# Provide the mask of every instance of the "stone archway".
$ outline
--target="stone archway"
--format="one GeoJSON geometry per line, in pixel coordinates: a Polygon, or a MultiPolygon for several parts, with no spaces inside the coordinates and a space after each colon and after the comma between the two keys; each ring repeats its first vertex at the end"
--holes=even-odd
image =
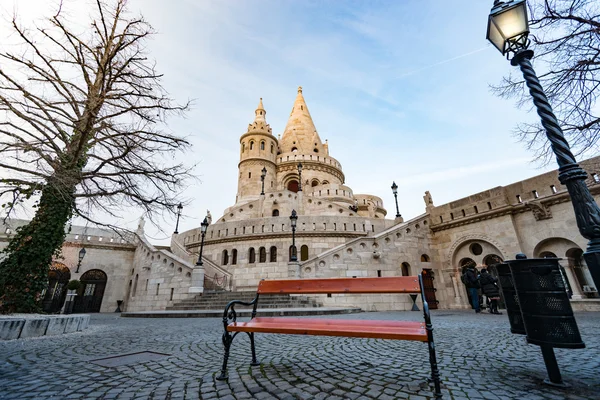
{"type": "Polygon", "coordinates": [[[583,257],[583,250],[575,243],[569,239],[558,237],[551,237],[543,240],[535,246],[533,255],[537,258],[541,258],[553,255],[562,259],[559,263],[561,265],[567,285],[571,289],[572,295],[571,299],[582,299],[587,294],[594,295],[590,290],[594,285],[587,266],[583,257]]]}
{"type": "Polygon", "coordinates": [[[102,270],[96,269],[85,272],[80,279],[82,285],[76,298],[74,306],[74,312],[83,313],[100,312],[102,302],[107,280],[107,275],[102,270]]]}
{"type": "Polygon", "coordinates": [[[454,292],[454,302],[453,306],[457,308],[464,308],[470,305],[469,297],[465,286],[460,279],[463,272],[467,265],[473,265],[478,269],[489,264],[492,258],[501,260],[504,259],[504,253],[497,242],[487,236],[481,235],[468,235],[459,239],[451,246],[448,259],[450,263],[449,271],[451,271],[452,280],[454,292]]]}

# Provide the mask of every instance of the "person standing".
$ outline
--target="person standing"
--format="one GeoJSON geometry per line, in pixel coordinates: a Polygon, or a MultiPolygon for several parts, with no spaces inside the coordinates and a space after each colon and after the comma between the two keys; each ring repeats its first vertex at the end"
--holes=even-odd
{"type": "Polygon", "coordinates": [[[490,313],[495,314],[503,314],[498,311],[498,301],[500,298],[500,293],[499,289],[497,285],[497,279],[492,276],[486,269],[482,269],[479,280],[483,293],[490,301],[490,313]]]}
{"type": "Polygon", "coordinates": [[[469,296],[471,300],[471,305],[477,314],[481,312],[479,298],[479,291],[480,285],[477,272],[473,265],[469,265],[463,274],[462,279],[463,283],[466,285],[469,296]]]}

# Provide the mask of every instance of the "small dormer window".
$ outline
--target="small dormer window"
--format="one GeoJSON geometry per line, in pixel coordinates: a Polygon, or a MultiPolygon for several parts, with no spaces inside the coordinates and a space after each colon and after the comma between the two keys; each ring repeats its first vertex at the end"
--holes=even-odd
{"type": "Polygon", "coordinates": [[[301,110],[303,110],[303,106],[301,104],[301,110]]]}
{"type": "Polygon", "coordinates": [[[299,150],[295,147],[294,147],[290,150],[293,152],[297,152],[299,150]]]}
{"type": "Polygon", "coordinates": [[[253,149],[254,142],[252,140],[250,143],[250,150],[254,150],[253,149]]]}
{"type": "Polygon", "coordinates": [[[318,149],[316,147],[313,151],[316,153],[318,153],[318,149]]]}
{"type": "Polygon", "coordinates": [[[260,150],[264,150],[265,148],[265,142],[263,141],[261,141],[260,146],[260,150]]]}

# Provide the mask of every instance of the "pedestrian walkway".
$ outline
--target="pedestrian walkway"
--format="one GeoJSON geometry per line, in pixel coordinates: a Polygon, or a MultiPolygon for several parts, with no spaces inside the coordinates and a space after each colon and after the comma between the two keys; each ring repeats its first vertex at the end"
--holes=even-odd
{"type": "MultiPolygon", "coordinates": [[[[257,335],[257,356],[263,362],[261,367],[250,367],[249,343],[245,335],[239,335],[230,359],[229,382],[215,381],[222,362],[222,322],[220,318],[194,319],[120,318],[118,314],[92,315],[89,328],[85,331],[54,337],[44,337],[0,342],[0,399],[252,399],[431,399],[434,395],[426,381],[429,371],[426,344],[414,342],[328,337],[277,335],[257,335]]],[[[600,392],[600,375],[598,371],[600,356],[600,313],[581,313],[576,315],[587,348],[579,350],[556,350],[557,357],[565,381],[573,385],[569,390],[556,389],[541,384],[546,374],[539,347],[525,344],[523,336],[511,335],[506,315],[475,314],[469,311],[436,310],[432,315],[445,399],[597,399],[600,392]]],[[[419,312],[381,312],[330,316],[326,318],[422,320],[419,312]]]]}

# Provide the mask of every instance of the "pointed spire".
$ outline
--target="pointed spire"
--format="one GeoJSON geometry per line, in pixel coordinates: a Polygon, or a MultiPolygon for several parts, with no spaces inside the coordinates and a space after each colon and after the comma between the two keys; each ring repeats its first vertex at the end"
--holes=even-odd
{"type": "Polygon", "coordinates": [[[248,132],[255,130],[262,131],[266,131],[271,134],[271,129],[269,125],[266,121],[266,111],[263,105],[262,98],[260,98],[258,106],[255,112],[255,119],[253,123],[249,124],[248,132]]]}
{"type": "Polygon", "coordinates": [[[311,154],[315,152],[324,152],[323,145],[316,130],[315,126],[303,96],[303,90],[301,86],[298,89],[296,98],[288,121],[280,142],[281,152],[292,152],[294,149],[303,154],[311,154]]]}

